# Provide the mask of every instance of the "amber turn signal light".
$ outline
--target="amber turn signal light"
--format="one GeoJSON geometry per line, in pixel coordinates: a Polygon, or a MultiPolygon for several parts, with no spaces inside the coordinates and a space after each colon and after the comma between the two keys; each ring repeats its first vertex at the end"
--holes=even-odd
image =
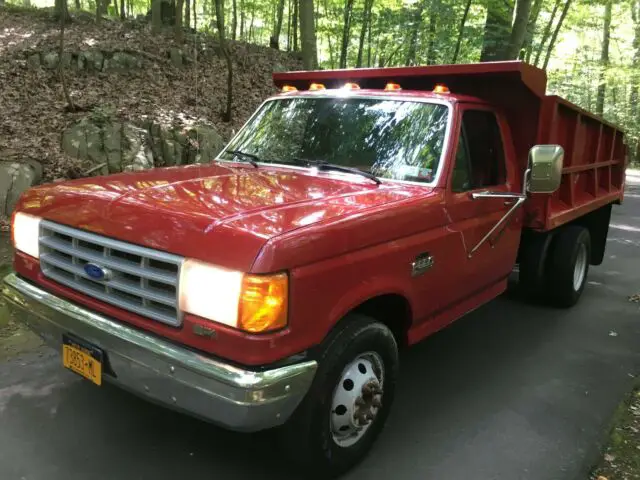
{"type": "Polygon", "coordinates": [[[287,325],[288,305],[288,276],[284,273],[272,275],[247,275],[243,277],[239,309],[239,328],[251,333],[262,333],[283,328],[287,325]]]}

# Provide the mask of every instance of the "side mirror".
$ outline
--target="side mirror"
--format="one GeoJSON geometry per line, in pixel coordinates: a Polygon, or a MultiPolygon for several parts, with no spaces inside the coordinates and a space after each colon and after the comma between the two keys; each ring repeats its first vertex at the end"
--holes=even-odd
{"type": "Polygon", "coordinates": [[[564,149],[558,145],[536,145],[529,151],[529,162],[530,174],[528,184],[528,191],[532,193],[553,193],[559,188],[561,181],[564,153],[564,149]]]}

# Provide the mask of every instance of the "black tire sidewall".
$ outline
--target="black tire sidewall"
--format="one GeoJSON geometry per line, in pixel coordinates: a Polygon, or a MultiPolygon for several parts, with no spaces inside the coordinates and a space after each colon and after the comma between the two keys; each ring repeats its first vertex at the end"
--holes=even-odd
{"type": "Polygon", "coordinates": [[[561,307],[569,307],[575,305],[583,292],[586,284],[589,269],[591,250],[589,231],[585,227],[575,226],[569,226],[558,232],[554,239],[548,273],[549,292],[555,305],[561,307]],[[582,244],[586,247],[587,259],[583,279],[579,289],[575,290],[573,280],[577,258],[582,244]]]}
{"type": "Polygon", "coordinates": [[[319,477],[335,476],[346,471],[363,459],[370,449],[384,426],[393,402],[398,372],[398,348],[392,334],[386,326],[367,317],[359,315],[354,315],[342,320],[350,323],[331,336],[326,347],[320,355],[318,371],[309,392],[291,420],[289,427],[290,445],[292,441],[297,442],[298,449],[305,448],[298,453],[298,461],[310,462],[319,477]],[[330,424],[331,410],[334,392],[345,367],[359,355],[366,352],[375,352],[381,357],[384,367],[384,377],[382,405],[375,419],[358,442],[348,447],[339,446],[333,439],[330,424]]]}

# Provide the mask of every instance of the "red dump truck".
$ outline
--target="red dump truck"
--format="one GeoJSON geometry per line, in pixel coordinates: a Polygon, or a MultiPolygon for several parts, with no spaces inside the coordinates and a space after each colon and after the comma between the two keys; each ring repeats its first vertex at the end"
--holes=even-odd
{"type": "Polygon", "coordinates": [[[622,202],[626,155],[622,130],[558,97],[545,95],[545,72],[517,61],[466,65],[278,73],[273,76],[280,93],[266,100],[212,163],[88,178],[36,187],[24,194],[13,217],[14,271],[2,281],[2,292],[14,314],[60,352],[63,365],[94,383],[111,382],[148,399],[235,430],[251,432],[278,426],[288,454],[322,476],[343,472],[363,458],[382,429],[392,404],[398,375],[398,349],[417,342],[503,292],[515,265],[519,266],[520,285],[533,299],[568,308],[583,294],[589,267],[603,262],[612,205],[622,202]]]}

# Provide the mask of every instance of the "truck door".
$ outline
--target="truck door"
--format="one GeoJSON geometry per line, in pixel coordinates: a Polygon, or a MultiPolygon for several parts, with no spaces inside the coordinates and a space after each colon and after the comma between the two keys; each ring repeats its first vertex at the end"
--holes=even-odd
{"type": "Polygon", "coordinates": [[[453,167],[450,172],[447,193],[447,208],[452,224],[452,229],[458,232],[467,256],[459,262],[465,279],[464,296],[474,294],[494,285],[509,275],[515,262],[519,241],[522,210],[518,210],[489,237],[485,238],[509,211],[518,200],[514,198],[495,198],[479,197],[479,192],[508,193],[519,193],[519,183],[514,161],[512,148],[505,149],[504,135],[495,113],[489,109],[473,106],[462,106],[460,113],[458,144],[453,167]]]}

